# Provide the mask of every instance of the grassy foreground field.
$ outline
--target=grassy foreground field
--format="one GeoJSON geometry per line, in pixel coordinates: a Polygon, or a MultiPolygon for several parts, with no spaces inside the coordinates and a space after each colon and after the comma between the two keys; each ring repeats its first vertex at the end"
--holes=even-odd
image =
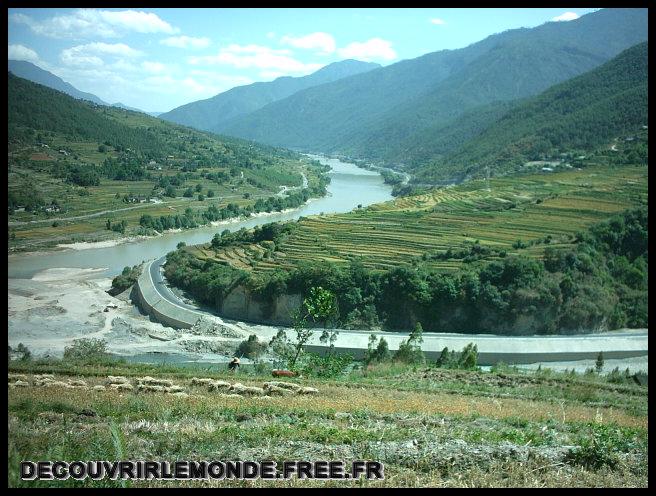
{"type": "Polygon", "coordinates": [[[647,455],[648,451],[647,388],[627,383],[613,384],[596,375],[555,374],[548,371],[527,374],[509,370],[487,373],[385,364],[351,373],[339,379],[298,379],[298,384],[317,388],[319,394],[263,397],[228,397],[191,382],[191,377],[205,377],[258,386],[271,378],[247,369],[231,375],[223,370],[114,363],[105,365],[79,365],[57,362],[10,363],[9,374],[23,374],[28,386],[9,388],[9,486],[121,485],[121,481],[85,482],[21,482],[17,469],[21,460],[259,460],[376,460],[385,463],[384,481],[313,481],[293,479],[286,481],[126,481],[127,486],[355,486],[560,487],[644,487],[648,486],[647,455]],[[181,386],[186,394],[177,396],[160,392],[93,390],[93,386],[106,384],[108,375],[125,375],[133,384],[146,374],[181,386]],[[36,386],[34,374],[53,373],[57,381],[84,380],[88,387],[36,386]]]}
{"type": "Polygon", "coordinates": [[[422,261],[429,267],[442,271],[453,271],[463,264],[462,259],[439,257],[433,255],[470,248],[478,239],[481,245],[511,254],[519,253],[541,258],[546,245],[558,248],[571,247],[576,233],[625,209],[647,203],[648,171],[644,166],[611,167],[599,165],[565,172],[519,175],[490,180],[488,189],[485,180],[475,180],[459,186],[434,190],[426,194],[401,198],[348,213],[304,218],[297,223],[297,229],[276,246],[272,256],[262,257],[267,248],[258,244],[231,246],[215,251],[206,245],[185,248],[199,258],[226,262],[234,267],[262,272],[291,267],[301,262],[331,261],[339,264],[358,259],[368,268],[381,270],[422,261]],[[512,245],[519,239],[528,246],[518,249],[512,245]]]}

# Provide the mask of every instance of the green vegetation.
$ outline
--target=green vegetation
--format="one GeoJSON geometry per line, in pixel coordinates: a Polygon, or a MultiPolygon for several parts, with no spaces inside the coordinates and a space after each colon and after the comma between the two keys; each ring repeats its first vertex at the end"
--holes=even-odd
{"type": "Polygon", "coordinates": [[[121,274],[113,278],[111,288],[108,292],[110,295],[115,296],[130,288],[138,279],[141,273],[142,267],[140,265],[132,267],[132,268],[125,266],[121,274]]]}
{"type": "Polygon", "coordinates": [[[241,342],[237,348],[235,352],[236,356],[244,356],[250,359],[255,359],[265,352],[267,349],[267,343],[264,343],[258,340],[257,335],[251,334],[248,339],[241,342]]]}
{"type": "MultiPolygon", "coordinates": [[[[542,162],[546,165],[560,164],[564,151],[569,162],[576,161],[577,155],[584,155],[620,137],[635,139],[635,135],[648,120],[647,89],[647,42],[626,50],[602,66],[580,76],[554,86],[537,96],[517,104],[475,137],[466,141],[439,160],[421,164],[413,169],[417,182],[429,182],[456,177],[485,175],[485,167],[489,166],[494,174],[522,171],[530,162],[542,162]]],[[[641,140],[640,146],[633,148],[630,163],[647,162],[647,142],[641,140]]]]}
{"type": "Polygon", "coordinates": [[[530,29],[516,29],[493,35],[461,49],[435,52],[299,92],[231,121],[222,131],[264,143],[328,153],[338,152],[346,155],[396,164],[426,163],[452,152],[451,148],[475,136],[490,125],[509,107],[504,104],[539,94],[552,86],[592,70],[630,47],[647,40],[647,11],[643,9],[602,9],[569,23],[549,23],[530,29]],[[458,122],[465,113],[476,109],[479,114],[458,122]],[[455,126],[455,130],[448,138],[443,131],[455,126]]]}
{"type": "Polygon", "coordinates": [[[322,323],[324,328],[320,341],[324,343],[329,342],[330,346],[327,357],[321,357],[309,354],[309,363],[303,363],[301,367],[323,370],[328,367],[330,374],[325,371],[319,375],[331,375],[335,366],[340,373],[350,360],[344,361],[340,358],[334,361],[334,349],[333,345],[339,332],[334,329],[327,329],[328,324],[337,314],[336,298],[333,293],[319,286],[310,288],[309,294],[303,301],[301,306],[293,314],[293,329],[295,333],[295,342],[289,339],[284,328],[280,329],[269,344],[280,366],[294,371],[299,369],[299,359],[304,359],[307,354],[304,347],[313,335],[310,323],[322,323]]]}
{"type": "Polygon", "coordinates": [[[351,328],[382,327],[407,331],[419,322],[426,331],[449,332],[486,332],[520,334],[578,332],[607,328],[647,327],[647,223],[645,167],[591,165],[579,171],[491,179],[489,192],[484,181],[472,181],[457,187],[440,189],[415,197],[407,197],[346,214],[306,218],[296,222],[217,236],[210,246],[186,247],[170,254],[165,268],[167,279],[210,305],[218,305],[233,288],[244,285],[259,300],[269,302],[282,293],[305,295],[313,287],[322,286],[337,296],[339,327],[351,328]]]}
{"type": "Polygon", "coordinates": [[[64,349],[63,359],[66,361],[83,363],[88,364],[107,362],[110,357],[109,353],[107,351],[107,341],[100,339],[92,338],[84,339],[75,339],[72,345],[64,349]]]}
{"type": "Polygon", "coordinates": [[[423,330],[421,324],[417,323],[414,329],[410,334],[407,340],[402,341],[397,351],[393,356],[393,360],[409,364],[424,364],[426,360],[420,345],[423,341],[422,334],[423,330]]]}
{"type": "Polygon", "coordinates": [[[295,153],[178,126],[136,112],[84,102],[9,74],[9,103],[8,208],[10,232],[10,249],[26,250],[51,247],[59,243],[113,239],[118,235],[150,235],[159,227],[140,224],[142,216],[167,219],[165,228],[188,228],[236,215],[248,215],[252,212],[299,206],[310,197],[323,195],[328,179],[324,174],[326,168],[295,153]],[[287,196],[275,197],[283,185],[292,188],[287,196]],[[190,202],[190,198],[207,190],[202,202],[190,202]],[[303,173],[308,179],[309,187],[301,191],[303,173]],[[215,214],[230,210],[234,215],[215,214]],[[191,207],[191,215],[182,216],[191,207]]]}
{"type": "MultiPolygon", "coordinates": [[[[620,385],[607,382],[603,376],[536,372],[485,372],[419,367],[397,363],[370,364],[333,377],[303,376],[292,381],[319,389],[319,394],[258,398],[227,398],[191,382],[192,377],[205,377],[260,386],[271,377],[244,366],[233,377],[223,366],[184,367],[101,361],[95,363],[50,359],[26,362],[11,360],[8,372],[25,375],[30,387],[9,388],[8,416],[9,426],[8,463],[9,486],[120,486],[122,481],[20,481],[18,468],[20,460],[111,460],[134,456],[143,459],[217,459],[280,460],[292,458],[323,459],[335,452],[343,459],[373,459],[385,463],[384,481],[276,481],[275,486],[467,486],[648,486],[648,388],[634,384],[620,385]],[[137,391],[93,390],[94,386],[106,384],[107,375],[123,375],[131,381],[144,375],[172,381],[190,394],[186,397],[137,391]],[[56,381],[84,380],[90,388],[36,387],[33,374],[54,373],[56,381]]],[[[129,481],[133,487],[177,485],[176,481],[129,481]]],[[[208,483],[219,486],[253,486],[253,482],[222,480],[208,483]]],[[[207,486],[208,482],[198,481],[183,485],[207,486]]],[[[273,487],[265,481],[255,481],[256,486],[273,487]]]]}

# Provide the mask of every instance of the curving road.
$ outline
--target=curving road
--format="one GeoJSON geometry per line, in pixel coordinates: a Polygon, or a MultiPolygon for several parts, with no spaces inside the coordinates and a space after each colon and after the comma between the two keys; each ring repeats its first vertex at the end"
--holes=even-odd
{"type": "MultiPolygon", "coordinates": [[[[517,364],[544,361],[562,361],[595,359],[601,350],[606,358],[626,358],[648,355],[648,329],[638,329],[569,336],[507,336],[484,334],[424,333],[422,347],[428,358],[437,358],[444,347],[459,350],[473,341],[479,349],[479,364],[490,365],[500,361],[517,364]]],[[[254,333],[265,339],[269,339],[277,333],[279,326],[257,325],[227,320],[204,308],[184,302],[168,288],[162,273],[162,266],[167,258],[163,256],[146,264],[144,268],[148,276],[140,278],[139,284],[151,286],[156,296],[153,303],[159,313],[188,322],[187,328],[201,317],[210,318],[243,332],[254,333]],[[160,299],[168,303],[162,306],[160,299]]],[[[336,349],[360,357],[367,348],[370,335],[385,337],[391,350],[396,350],[401,342],[408,337],[408,333],[341,329],[335,344],[336,349]]],[[[315,334],[306,347],[313,351],[323,351],[328,347],[318,340],[322,329],[315,329],[315,334]]]]}

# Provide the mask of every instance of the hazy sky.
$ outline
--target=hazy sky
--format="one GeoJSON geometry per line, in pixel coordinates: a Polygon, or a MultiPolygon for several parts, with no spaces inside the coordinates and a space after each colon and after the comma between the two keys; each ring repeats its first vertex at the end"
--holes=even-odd
{"type": "Polygon", "coordinates": [[[461,48],[495,33],[514,28],[538,26],[546,22],[566,22],[598,9],[586,8],[424,9],[44,9],[9,9],[8,58],[29,61],[57,75],[80,90],[93,93],[109,103],[119,102],[148,111],[167,111],[182,104],[209,97],[237,86],[259,81],[269,81],[281,76],[304,76],[327,64],[349,58],[371,61],[386,65],[439,50],[461,48]]]}

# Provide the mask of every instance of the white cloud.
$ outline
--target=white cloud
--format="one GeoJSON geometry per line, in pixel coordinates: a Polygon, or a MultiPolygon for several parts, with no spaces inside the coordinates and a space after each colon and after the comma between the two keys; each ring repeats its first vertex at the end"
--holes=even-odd
{"type": "Polygon", "coordinates": [[[434,18],[430,19],[430,22],[435,25],[445,25],[446,23],[447,22],[440,18],[434,18]]]}
{"type": "Polygon", "coordinates": [[[254,68],[279,72],[285,74],[297,74],[302,73],[306,74],[317,70],[323,66],[322,64],[309,63],[309,64],[304,63],[290,56],[291,52],[285,49],[281,50],[259,45],[242,45],[232,44],[227,47],[221,49],[217,55],[188,57],[188,62],[193,65],[198,65],[202,64],[213,65],[221,64],[230,65],[241,69],[254,68]]]}
{"type": "Polygon", "coordinates": [[[141,67],[147,72],[156,74],[166,72],[167,68],[165,64],[157,62],[147,61],[141,62],[141,67]]]}
{"type": "Polygon", "coordinates": [[[160,43],[167,46],[181,48],[192,48],[196,49],[201,48],[205,48],[209,46],[211,42],[210,38],[204,37],[200,37],[178,36],[176,37],[171,37],[161,40],[160,43]]]}
{"type": "Polygon", "coordinates": [[[41,35],[56,38],[77,38],[89,36],[108,38],[120,36],[124,33],[129,31],[146,34],[159,33],[174,34],[180,31],[155,14],[141,11],[130,10],[118,11],[112,11],[92,9],[79,9],[69,14],[58,15],[41,21],[24,14],[16,13],[8,17],[11,21],[29,26],[34,33],[41,35]]]}
{"type": "Polygon", "coordinates": [[[275,32],[268,32],[266,35],[267,38],[271,39],[275,38],[276,34],[275,32]]]}
{"type": "Polygon", "coordinates": [[[390,42],[379,38],[373,38],[365,42],[355,42],[351,43],[345,47],[338,50],[341,57],[348,58],[353,58],[365,61],[370,61],[375,59],[390,60],[396,59],[397,55],[390,42]]]}
{"type": "Polygon", "coordinates": [[[557,22],[574,20],[579,18],[579,15],[573,12],[566,12],[557,17],[552,18],[552,21],[557,22]]]}
{"type": "Polygon", "coordinates": [[[334,38],[330,34],[323,32],[316,32],[300,37],[285,36],[279,41],[283,44],[287,44],[297,48],[318,50],[322,53],[327,54],[333,53],[337,47],[334,38]]]}
{"type": "Polygon", "coordinates": [[[37,53],[33,50],[23,45],[17,44],[8,44],[8,59],[26,61],[32,62],[34,63],[39,62],[39,57],[37,53]]]}
{"type": "Polygon", "coordinates": [[[103,65],[103,60],[100,56],[121,57],[137,57],[144,54],[143,53],[128,46],[128,45],[120,43],[114,44],[109,44],[101,42],[88,43],[90,44],[79,45],[66,49],[61,52],[60,58],[63,63],[67,65],[76,65],[81,66],[88,65],[99,66],[103,65]]]}

